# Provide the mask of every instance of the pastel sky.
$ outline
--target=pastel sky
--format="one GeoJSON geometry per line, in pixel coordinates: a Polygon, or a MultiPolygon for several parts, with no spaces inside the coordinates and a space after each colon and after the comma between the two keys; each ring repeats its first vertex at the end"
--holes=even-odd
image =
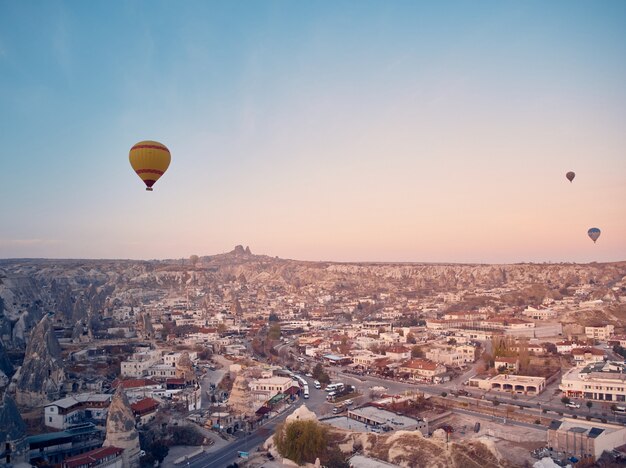
{"type": "Polygon", "coordinates": [[[236,244],[250,245],[252,252],[306,260],[467,262],[626,261],[626,1],[612,1],[304,1],[0,1],[0,257],[175,258],[226,252],[236,244]],[[172,153],[172,166],[149,194],[128,163],[131,145],[147,138],[165,143],[172,153]],[[595,245],[586,235],[589,227],[599,227],[603,234],[595,245]],[[572,184],[564,178],[569,169],[578,175],[572,184]]]}

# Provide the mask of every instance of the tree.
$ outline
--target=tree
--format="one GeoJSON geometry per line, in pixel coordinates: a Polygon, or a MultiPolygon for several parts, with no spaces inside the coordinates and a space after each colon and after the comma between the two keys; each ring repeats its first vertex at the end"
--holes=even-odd
{"type": "Polygon", "coordinates": [[[570,398],[566,397],[568,396],[564,396],[561,398],[561,402],[566,405],[570,403],[571,402],[570,398]]]}
{"type": "Polygon", "coordinates": [[[274,441],[278,451],[282,456],[291,460],[300,465],[307,463],[314,463],[317,457],[326,452],[328,444],[328,434],[326,429],[315,421],[310,420],[304,421],[297,420],[290,423],[280,425],[276,430],[274,437],[274,441]]]}
{"type": "Polygon", "coordinates": [[[272,340],[276,340],[280,339],[281,333],[281,328],[279,323],[274,322],[270,327],[268,333],[268,338],[272,340]]]}
{"type": "Polygon", "coordinates": [[[270,313],[268,319],[270,323],[273,322],[279,322],[280,320],[277,314],[273,313],[270,313]]]}
{"type": "Polygon", "coordinates": [[[197,264],[199,259],[198,255],[191,255],[189,258],[189,260],[193,267],[195,268],[196,264],[197,264]]]}
{"type": "Polygon", "coordinates": [[[413,333],[409,332],[406,337],[406,342],[410,344],[415,344],[417,341],[413,333]]]}
{"type": "Polygon", "coordinates": [[[312,374],[313,378],[319,381],[320,383],[325,384],[330,383],[330,378],[326,373],[323,368],[323,366],[319,363],[317,363],[312,372],[312,374]]]}
{"type": "Polygon", "coordinates": [[[593,405],[593,402],[592,401],[588,401],[587,400],[586,405],[590,413],[590,411],[593,405]]]}
{"type": "Polygon", "coordinates": [[[411,357],[414,358],[424,358],[425,356],[425,354],[423,350],[420,346],[413,346],[411,350],[411,357]]]}

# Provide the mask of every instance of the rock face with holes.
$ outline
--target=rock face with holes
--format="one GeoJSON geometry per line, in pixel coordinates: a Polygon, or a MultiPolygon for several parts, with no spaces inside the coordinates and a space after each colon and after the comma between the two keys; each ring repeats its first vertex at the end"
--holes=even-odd
{"type": "Polygon", "coordinates": [[[5,393],[0,406],[0,465],[5,466],[1,463],[11,463],[28,462],[29,446],[26,440],[26,427],[15,403],[8,393],[5,393]]]}
{"type": "Polygon", "coordinates": [[[122,385],[119,385],[111,401],[108,412],[106,427],[106,437],[103,446],[112,446],[124,449],[123,455],[123,467],[138,468],[140,465],[140,449],[139,436],[135,426],[135,418],[133,414],[128,400],[123,389],[122,385]]]}
{"type": "Polygon", "coordinates": [[[60,398],[63,385],[66,380],[66,375],[63,362],[61,358],[61,348],[55,335],[51,321],[48,317],[44,316],[31,333],[23,364],[13,378],[15,385],[15,398],[18,406],[30,408],[41,406],[60,398]]]}

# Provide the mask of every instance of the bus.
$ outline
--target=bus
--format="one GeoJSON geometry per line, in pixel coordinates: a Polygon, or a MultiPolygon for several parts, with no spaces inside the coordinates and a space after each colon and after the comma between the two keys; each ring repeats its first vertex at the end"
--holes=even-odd
{"type": "Polygon", "coordinates": [[[309,388],[307,384],[304,385],[304,390],[303,394],[305,399],[308,399],[309,397],[309,388]]]}
{"type": "Polygon", "coordinates": [[[336,392],[344,389],[344,384],[342,383],[333,383],[335,384],[330,384],[325,388],[326,392],[336,392]]]}
{"type": "Polygon", "coordinates": [[[622,406],[616,406],[614,411],[615,413],[626,414],[626,407],[622,406]]]}

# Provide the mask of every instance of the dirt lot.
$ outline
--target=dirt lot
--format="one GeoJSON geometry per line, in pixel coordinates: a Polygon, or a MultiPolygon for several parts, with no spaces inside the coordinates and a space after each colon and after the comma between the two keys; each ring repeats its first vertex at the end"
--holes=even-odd
{"type": "Polygon", "coordinates": [[[536,448],[545,446],[547,434],[544,430],[521,427],[509,424],[504,424],[484,418],[458,414],[453,414],[436,423],[435,428],[447,424],[455,430],[451,435],[451,440],[457,441],[482,437],[486,437],[493,440],[502,456],[517,465],[524,465],[525,460],[532,464],[537,461],[530,456],[530,451],[536,448]],[[480,431],[476,434],[473,429],[477,421],[481,423],[480,431]]]}

